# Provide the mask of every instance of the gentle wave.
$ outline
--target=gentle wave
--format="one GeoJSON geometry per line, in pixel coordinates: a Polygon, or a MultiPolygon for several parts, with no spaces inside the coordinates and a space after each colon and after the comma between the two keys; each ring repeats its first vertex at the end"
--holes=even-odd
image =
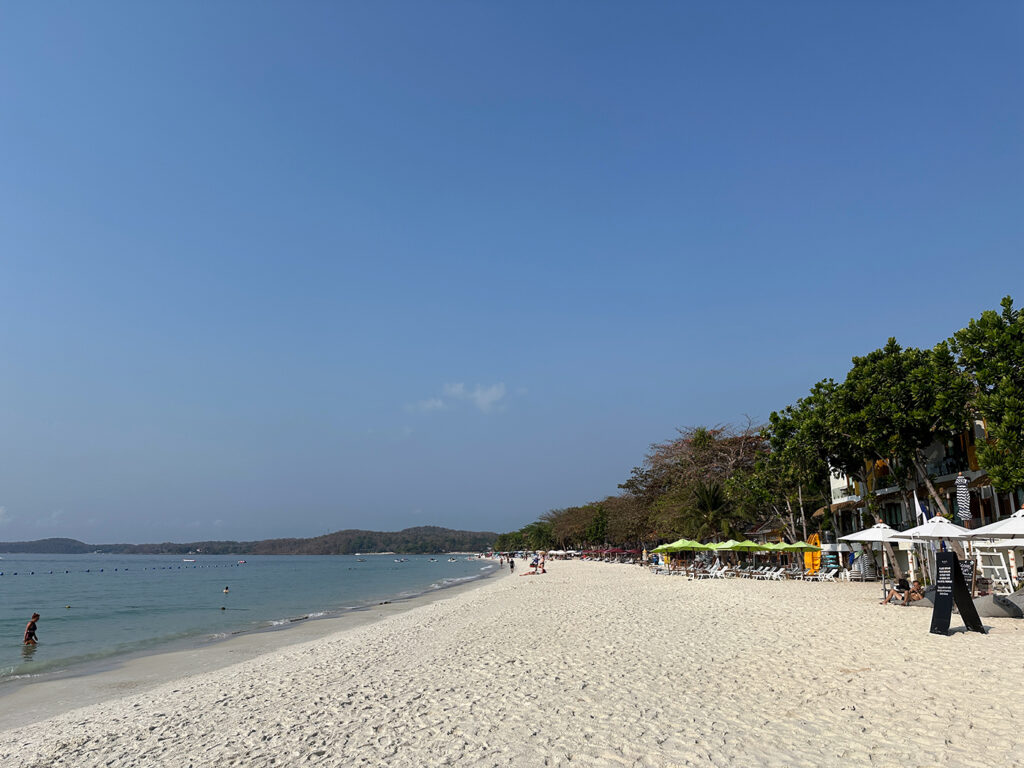
{"type": "Polygon", "coordinates": [[[361,562],[350,556],[252,556],[246,565],[236,565],[232,557],[207,556],[208,562],[183,567],[168,556],[138,556],[87,555],[73,556],[8,555],[3,565],[6,572],[37,573],[36,577],[4,578],[0,598],[0,637],[20,637],[31,611],[40,611],[39,646],[26,651],[18,644],[0,645],[0,683],[66,671],[87,665],[178,645],[199,645],[254,631],[282,630],[291,625],[365,609],[381,603],[409,599],[485,577],[497,568],[474,558],[446,564],[446,578],[438,579],[437,561],[414,555],[399,565],[390,558],[368,558],[361,562]]]}

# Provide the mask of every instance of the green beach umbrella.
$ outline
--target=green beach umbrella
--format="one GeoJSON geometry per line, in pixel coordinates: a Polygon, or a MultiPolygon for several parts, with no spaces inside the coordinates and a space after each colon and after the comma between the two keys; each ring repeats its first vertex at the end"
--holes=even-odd
{"type": "Polygon", "coordinates": [[[720,550],[732,550],[740,542],[730,539],[724,542],[716,542],[708,545],[709,549],[720,550]]]}
{"type": "Polygon", "coordinates": [[[688,540],[684,539],[679,539],[669,544],[665,545],[667,552],[674,552],[679,551],[688,540]]]}
{"type": "Polygon", "coordinates": [[[821,548],[818,546],[810,544],[804,541],[801,541],[790,544],[784,545],[784,551],[803,552],[820,552],[821,548]]]}
{"type": "Polygon", "coordinates": [[[743,551],[752,552],[765,549],[765,545],[760,543],[747,540],[743,540],[736,543],[730,548],[735,551],[743,551]]]}
{"type": "Polygon", "coordinates": [[[682,540],[682,544],[681,548],[687,550],[706,550],[712,548],[708,545],[706,545],[694,540],[682,540]]]}

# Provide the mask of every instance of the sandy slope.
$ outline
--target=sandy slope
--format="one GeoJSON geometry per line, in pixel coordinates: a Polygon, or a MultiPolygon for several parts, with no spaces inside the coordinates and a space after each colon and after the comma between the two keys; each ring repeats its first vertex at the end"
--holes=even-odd
{"type": "Polygon", "coordinates": [[[494,578],[480,588],[351,630],[162,686],[149,692],[77,710],[35,725],[0,733],[0,758],[5,766],[263,766],[320,765],[417,766],[699,766],[1024,765],[1019,735],[1024,725],[1024,701],[1017,690],[1024,671],[1024,621],[989,620],[991,635],[930,636],[928,610],[878,606],[876,587],[856,584],[756,583],[745,581],[686,582],[676,577],[656,577],[636,567],[554,562],[547,576],[494,578]]]}

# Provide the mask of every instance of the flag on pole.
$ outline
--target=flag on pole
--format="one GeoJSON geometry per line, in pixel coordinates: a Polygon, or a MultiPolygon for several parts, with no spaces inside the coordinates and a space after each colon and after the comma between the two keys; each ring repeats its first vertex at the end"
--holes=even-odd
{"type": "Polygon", "coordinates": [[[961,472],[955,480],[957,504],[957,517],[965,521],[970,520],[972,516],[970,508],[969,481],[961,472]]]}
{"type": "Polygon", "coordinates": [[[923,507],[919,500],[915,489],[913,493],[915,512],[915,519],[919,525],[927,522],[927,516],[923,507]]]}

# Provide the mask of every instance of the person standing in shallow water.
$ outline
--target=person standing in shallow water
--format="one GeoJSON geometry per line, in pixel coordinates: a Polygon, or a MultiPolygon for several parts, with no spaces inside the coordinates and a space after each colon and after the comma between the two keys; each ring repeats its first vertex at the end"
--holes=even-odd
{"type": "Polygon", "coordinates": [[[36,632],[37,626],[36,622],[40,617],[39,613],[34,613],[26,626],[23,643],[25,645],[36,645],[37,641],[36,632]]]}

